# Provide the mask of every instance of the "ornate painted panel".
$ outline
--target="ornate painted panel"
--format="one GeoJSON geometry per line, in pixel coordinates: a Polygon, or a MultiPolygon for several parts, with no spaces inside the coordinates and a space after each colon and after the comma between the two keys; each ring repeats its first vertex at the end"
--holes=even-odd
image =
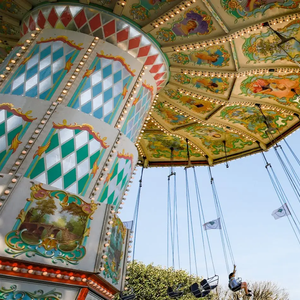
{"type": "Polygon", "coordinates": [[[65,36],[58,36],[56,37],[51,37],[46,39],[42,38],[38,41],[36,43],[29,53],[22,61],[18,69],[17,69],[1,91],[2,94],[21,95],[31,97],[37,97],[44,100],[50,100],[50,99],[65,76],[70,70],[76,58],[82,49],[81,44],[76,44],[65,36]]]}
{"type": "Polygon", "coordinates": [[[253,144],[253,142],[248,140],[244,137],[239,134],[228,131],[223,128],[212,125],[210,126],[206,125],[204,126],[200,124],[194,124],[185,128],[184,127],[184,131],[192,136],[192,137],[200,139],[203,146],[216,155],[225,154],[224,139],[226,142],[226,153],[229,154],[240,151],[242,149],[253,144]]]}
{"type": "Polygon", "coordinates": [[[135,71],[126,63],[124,58],[120,56],[105,55],[103,51],[99,54],[98,54],[90,66],[83,75],[76,91],[70,101],[68,106],[84,112],[104,121],[109,124],[111,124],[124,99],[128,96],[128,89],[135,75],[135,71]]]}
{"type": "Polygon", "coordinates": [[[298,0],[262,0],[258,1],[254,0],[220,0],[223,9],[230,15],[236,18],[236,23],[240,19],[245,20],[251,17],[256,17],[259,15],[264,15],[266,11],[271,10],[275,8],[288,9],[293,9],[297,8],[300,1],[298,0]]]}
{"type": "Polygon", "coordinates": [[[292,73],[281,75],[282,74],[268,73],[270,74],[265,74],[249,76],[241,82],[239,86],[240,92],[240,97],[253,97],[261,99],[271,99],[283,105],[291,104],[296,107],[300,108],[299,98],[300,92],[300,75],[297,73],[292,73]]]}
{"type": "Polygon", "coordinates": [[[172,80],[184,86],[184,88],[189,89],[189,87],[193,88],[202,92],[213,94],[217,96],[226,96],[230,90],[232,80],[226,77],[218,77],[196,76],[191,76],[180,73],[175,73],[172,78],[172,80]]]}
{"type": "Polygon", "coordinates": [[[17,150],[20,144],[22,144],[22,139],[24,135],[32,123],[36,118],[31,115],[32,111],[31,110],[23,112],[21,108],[15,108],[13,104],[9,103],[2,103],[0,106],[0,172],[11,155],[17,150]]]}
{"type": "Polygon", "coordinates": [[[106,150],[110,146],[105,142],[108,137],[101,137],[100,133],[96,132],[92,126],[88,124],[68,124],[65,119],[62,124],[53,123],[53,126],[45,140],[37,149],[32,158],[33,159],[25,174],[26,177],[45,183],[57,188],[64,189],[69,192],[84,195],[87,190],[99,167],[100,162],[106,150]]]}
{"type": "Polygon", "coordinates": [[[211,46],[204,49],[194,51],[176,52],[169,55],[170,60],[174,63],[186,66],[190,66],[218,68],[228,68],[230,65],[231,56],[229,51],[225,47],[224,45],[219,46],[211,46]]]}
{"type": "Polygon", "coordinates": [[[184,125],[189,123],[191,121],[181,113],[179,112],[177,112],[164,105],[164,103],[160,102],[154,105],[154,112],[158,114],[162,119],[170,125],[173,126],[184,125]]]}
{"type": "Polygon", "coordinates": [[[157,10],[161,10],[164,6],[168,6],[167,5],[177,1],[178,0],[139,0],[138,2],[131,5],[129,12],[130,15],[133,20],[139,23],[142,21],[147,21],[145,20],[153,19],[157,10]]]}
{"type": "Polygon", "coordinates": [[[123,125],[121,131],[123,133],[133,142],[135,142],[141,128],[143,124],[142,124],[147,113],[151,103],[154,95],[154,91],[153,86],[149,85],[144,82],[138,92],[134,100],[123,125]]]}
{"type": "Polygon", "coordinates": [[[182,94],[180,94],[177,90],[164,88],[164,92],[169,98],[174,100],[190,110],[196,113],[203,114],[201,115],[206,114],[210,112],[216,108],[216,104],[212,102],[207,101],[196,98],[182,94]]]}
{"type": "Polygon", "coordinates": [[[35,255],[51,259],[54,264],[58,262],[76,265],[86,254],[86,243],[89,235],[92,216],[98,207],[92,200],[90,204],[77,196],[66,192],[62,190],[48,190],[43,188],[42,184],[33,184],[31,188],[31,192],[26,204],[17,217],[15,224],[11,231],[6,234],[5,241],[7,247],[4,251],[13,257],[24,255],[30,258],[35,255]]]}
{"type": "Polygon", "coordinates": [[[277,134],[278,129],[284,128],[287,124],[295,118],[289,114],[287,114],[270,109],[262,109],[264,117],[258,107],[250,107],[237,105],[233,105],[225,108],[220,112],[220,117],[234,124],[239,124],[251,132],[251,133],[259,135],[262,139],[269,139],[271,134],[277,134]]]}
{"type": "MultiPolygon", "coordinates": [[[[143,136],[146,143],[146,150],[152,158],[157,159],[171,159],[171,148],[173,148],[173,156],[174,160],[179,160],[183,159],[186,160],[187,156],[186,143],[181,139],[177,137],[173,137],[162,133],[156,133],[146,132],[143,136]]],[[[202,157],[201,154],[195,151],[190,147],[189,149],[191,158],[194,159],[202,157]]]]}
{"type": "Polygon", "coordinates": [[[15,299],[30,300],[57,300],[62,298],[62,293],[57,291],[54,289],[50,291],[46,292],[40,289],[32,292],[21,290],[15,285],[13,285],[7,288],[6,289],[3,285],[0,289],[0,299],[4,299],[11,300],[15,299]]]}
{"type": "Polygon", "coordinates": [[[97,201],[103,203],[109,204],[115,206],[117,211],[120,204],[123,193],[130,179],[130,177],[134,169],[135,165],[134,153],[125,153],[125,149],[123,149],[122,152],[118,152],[110,169],[108,174],[106,175],[103,187],[98,197],[97,201]]]}
{"type": "MultiPolygon", "coordinates": [[[[239,51],[239,55],[242,55],[248,59],[247,63],[255,64],[258,63],[268,63],[272,64],[277,61],[286,61],[293,62],[293,60],[300,61],[300,43],[294,43],[288,42],[283,46],[285,51],[287,51],[293,59],[289,58],[285,52],[277,46],[281,41],[279,38],[270,28],[266,27],[266,28],[258,33],[251,34],[247,37],[243,38],[244,42],[243,41],[242,47],[239,51]]],[[[275,29],[286,38],[300,36],[299,32],[300,26],[300,20],[294,20],[282,28],[275,29]]]]}
{"type": "Polygon", "coordinates": [[[156,33],[156,38],[160,41],[164,42],[164,43],[168,42],[172,42],[193,36],[193,35],[198,36],[204,36],[209,34],[216,29],[213,24],[212,17],[208,13],[204,11],[198,6],[191,8],[187,9],[184,14],[181,18],[176,20],[172,23],[168,23],[169,27],[161,27],[156,33]]]}
{"type": "Polygon", "coordinates": [[[124,259],[124,255],[126,243],[126,237],[127,231],[126,227],[122,223],[121,219],[114,215],[112,220],[113,222],[112,226],[111,231],[109,246],[107,249],[106,256],[107,256],[104,261],[104,270],[102,274],[105,278],[109,280],[113,285],[119,285],[122,273],[124,259]]]}

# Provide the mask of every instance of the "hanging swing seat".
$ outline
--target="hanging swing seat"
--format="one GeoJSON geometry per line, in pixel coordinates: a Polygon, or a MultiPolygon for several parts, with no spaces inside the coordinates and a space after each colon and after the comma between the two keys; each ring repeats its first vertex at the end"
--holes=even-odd
{"type": "Polygon", "coordinates": [[[228,285],[229,289],[234,292],[236,292],[240,290],[241,290],[242,278],[240,278],[240,277],[236,279],[236,282],[239,284],[234,287],[231,287],[229,283],[228,285]]]}
{"type": "Polygon", "coordinates": [[[198,284],[199,283],[195,283],[191,285],[190,289],[193,295],[197,298],[201,298],[207,296],[210,292],[211,290],[208,284],[206,279],[205,279],[200,282],[200,288],[198,284]],[[204,288],[205,286],[206,288],[206,289],[204,288]]]}
{"type": "Polygon", "coordinates": [[[120,296],[119,294],[121,300],[130,300],[135,299],[135,295],[133,290],[132,288],[130,294],[128,294],[124,295],[122,291],[120,294],[120,296]]]}
{"type": "Polygon", "coordinates": [[[167,292],[169,297],[172,298],[178,298],[183,296],[183,292],[182,292],[178,290],[180,286],[174,291],[172,287],[168,287],[167,292]]]}

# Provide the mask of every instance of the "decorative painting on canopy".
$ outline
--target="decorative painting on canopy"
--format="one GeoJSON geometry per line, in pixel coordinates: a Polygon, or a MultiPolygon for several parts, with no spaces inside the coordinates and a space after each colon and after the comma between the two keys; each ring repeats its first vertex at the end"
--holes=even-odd
{"type": "Polygon", "coordinates": [[[269,138],[268,134],[275,134],[278,128],[285,127],[289,121],[293,120],[292,116],[269,109],[263,111],[264,117],[258,107],[252,107],[235,105],[224,108],[221,112],[220,115],[222,119],[229,121],[236,124],[240,124],[253,133],[259,135],[263,138],[269,138]],[[266,122],[268,125],[267,127],[266,122]]]}
{"type": "Polygon", "coordinates": [[[186,117],[181,113],[181,114],[170,108],[164,105],[164,103],[160,102],[154,106],[154,111],[165,121],[171,125],[184,125],[188,123],[189,123],[189,119],[186,117]]]}
{"type": "MultiPolygon", "coordinates": [[[[262,32],[255,34],[251,34],[248,38],[244,38],[245,41],[242,47],[242,52],[248,59],[248,63],[254,63],[271,61],[272,63],[278,60],[284,60],[293,61],[293,60],[300,61],[300,43],[285,43],[284,48],[293,59],[291,60],[283,50],[278,47],[278,45],[281,41],[278,36],[277,37],[269,27],[266,32],[262,32]]],[[[277,29],[278,32],[288,38],[297,36],[300,28],[300,20],[296,20],[291,22],[286,26],[281,29],[277,29]]]]}
{"type": "Polygon", "coordinates": [[[92,200],[90,204],[75,195],[67,193],[62,190],[47,190],[42,187],[42,184],[36,184],[31,187],[31,193],[23,210],[22,209],[17,217],[17,221],[12,230],[5,237],[5,242],[8,247],[5,252],[15,257],[25,254],[28,258],[37,255],[46,258],[52,259],[52,263],[64,262],[68,265],[69,263],[75,265],[85,256],[86,252],[85,246],[90,232],[90,225],[93,213],[97,210],[97,206],[92,200]]]}
{"type": "MultiPolygon", "coordinates": [[[[157,158],[164,158],[171,159],[171,148],[173,148],[173,159],[187,159],[187,155],[186,144],[183,140],[177,137],[165,135],[165,134],[146,133],[142,136],[147,142],[147,150],[151,152],[152,157],[157,158]]],[[[201,154],[195,151],[190,147],[189,149],[190,157],[195,157],[197,158],[201,157],[201,154]]]]}
{"type": "Polygon", "coordinates": [[[20,31],[20,29],[19,28],[1,20],[0,30],[0,34],[7,35],[18,35],[20,31]]]}
{"type": "Polygon", "coordinates": [[[205,114],[213,110],[216,106],[213,102],[206,101],[189,96],[180,94],[178,91],[171,89],[164,89],[165,94],[170,98],[178,101],[179,103],[193,111],[197,113],[204,114],[205,114]]]}
{"type": "Polygon", "coordinates": [[[234,152],[238,151],[248,145],[252,145],[252,142],[246,139],[239,134],[227,131],[225,129],[215,126],[210,126],[206,125],[204,126],[200,124],[194,124],[184,129],[185,131],[194,137],[200,139],[205,147],[210,150],[213,154],[217,155],[221,153],[225,153],[224,142],[225,140],[226,149],[226,153],[234,152]]]}
{"type": "Polygon", "coordinates": [[[223,77],[213,77],[211,78],[203,76],[197,76],[191,77],[187,75],[180,73],[178,73],[173,76],[174,80],[181,84],[189,84],[198,89],[204,90],[206,92],[210,92],[216,94],[223,94],[228,90],[229,86],[229,82],[227,78],[223,77]]]}
{"type": "Polygon", "coordinates": [[[210,15],[203,11],[198,7],[188,9],[184,14],[184,17],[179,20],[172,23],[170,28],[160,28],[156,33],[158,40],[162,40],[164,42],[174,42],[177,37],[189,37],[193,35],[206,35],[215,30],[212,19],[210,15]]]}
{"type": "Polygon", "coordinates": [[[225,49],[224,44],[220,46],[212,46],[202,50],[192,51],[188,54],[180,52],[173,53],[170,58],[176,63],[185,65],[191,63],[195,65],[206,67],[215,67],[219,68],[224,67],[229,65],[230,53],[225,49]]]}
{"type": "Polygon", "coordinates": [[[127,231],[125,227],[120,219],[114,215],[113,220],[111,231],[110,240],[108,250],[106,253],[106,257],[104,261],[104,269],[103,274],[105,278],[111,278],[113,284],[118,284],[121,277],[122,263],[123,258],[124,260],[124,245],[127,231]]]}
{"type": "Polygon", "coordinates": [[[8,12],[12,14],[18,14],[21,9],[20,7],[15,0],[2,0],[0,3],[0,9],[6,12],[8,12]]]}
{"type": "Polygon", "coordinates": [[[2,63],[11,51],[13,47],[8,45],[2,44],[0,46],[0,64],[2,63]]]}
{"type": "Polygon", "coordinates": [[[293,9],[297,8],[300,1],[298,0],[221,0],[221,4],[224,10],[229,14],[236,18],[235,23],[240,19],[246,20],[248,18],[255,16],[259,13],[263,15],[267,10],[276,8],[293,9]]]}
{"type": "Polygon", "coordinates": [[[4,299],[11,300],[15,299],[24,300],[58,300],[62,298],[62,293],[54,291],[56,290],[54,289],[45,293],[44,291],[40,289],[36,291],[32,292],[30,292],[22,290],[17,290],[17,285],[13,285],[8,288],[6,288],[2,286],[0,289],[0,299],[4,299]]]}
{"type": "Polygon", "coordinates": [[[145,21],[146,20],[150,18],[151,18],[151,11],[155,12],[160,9],[164,5],[172,2],[176,0],[140,0],[139,2],[132,5],[130,10],[130,14],[133,18],[133,20],[145,21]]]}
{"type": "Polygon", "coordinates": [[[298,99],[300,94],[300,75],[296,73],[292,73],[285,75],[276,75],[271,73],[266,75],[258,75],[250,76],[241,83],[240,88],[242,93],[240,95],[259,97],[261,99],[266,98],[270,98],[275,100],[281,104],[286,105],[292,103],[298,108],[300,108],[300,104],[298,99]]]}

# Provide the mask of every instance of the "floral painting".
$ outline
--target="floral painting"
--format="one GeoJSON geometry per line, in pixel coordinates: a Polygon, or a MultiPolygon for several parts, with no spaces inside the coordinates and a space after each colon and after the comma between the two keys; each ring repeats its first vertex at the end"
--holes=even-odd
{"type": "MultiPolygon", "coordinates": [[[[243,54],[248,58],[248,63],[254,63],[266,62],[270,61],[272,63],[279,60],[287,60],[292,62],[296,60],[300,62],[300,43],[293,41],[287,42],[282,45],[283,49],[279,48],[278,44],[282,41],[279,38],[272,29],[268,28],[266,31],[262,31],[256,34],[251,34],[249,37],[245,38],[245,42],[243,43],[242,50],[243,54]],[[292,59],[286,54],[288,53],[292,58],[292,59]]],[[[276,30],[286,38],[297,36],[300,28],[300,20],[296,20],[291,22],[286,26],[280,29],[276,30]]]]}
{"type": "Polygon", "coordinates": [[[152,14],[153,13],[154,13],[158,10],[163,6],[169,3],[171,3],[175,1],[176,0],[141,0],[137,3],[135,3],[131,6],[130,13],[134,20],[143,21],[147,20],[147,19],[151,18],[152,14]]]}
{"type": "Polygon", "coordinates": [[[239,124],[241,125],[251,132],[259,135],[263,138],[269,138],[269,134],[275,134],[278,128],[286,126],[288,121],[294,120],[292,116],[269,109],[267,110],[264,109],[262,114],[258,107],[252,107],[233,105],[223,109],[220,115],[222,119],[227,120],[235,124],[239,124]]]}
{"type": "Polygon", "coordinates": [[[181,84],[187,84],[191,85],[196,88],[208,92],[216,94],[223,94],[228,90],[229,86],[229,82],[228,78],[222,77],[212,77],[198,76],[194,76],[192,77],[184,74],[178,73],[173,76],[174,80],[181,84]]]}
{"type": "Polygon", "coordinates": [[[224,46],[212,46],[205,49],[195,51],[191,51],[191,52],[186,54],[181,52],[177,52],[171,55],[171,60],[176,63],[180,64],[185,65],[190,63],[194,65],[206,67],[215,67],[219,68],[224,67],[229,65],[230,53],[226,50],[224,46]]]}
{"type": "MultiPolygon", "coordinates": [[[[142,136],[147,142],[147,149],[151,154],[153,158],[164,158],[171,159],[171,148],[173,148],[173,159],[187,159],[187,155],[186,144],[183,140],[177,137],[165,135],[165,134],[146,133],[142,136]]],[[[195,151],[189,146],[190,157],[198,158],[202,156],[200,153],[195,151]]]]}
{"type": "Polygon", "coordinates": [[[194,124],[183,129],[191,135],[196,138],[200,139],[204,147],[210,150],[214,154],[216,155],[227,152],[225,153],[235,152],[239,150],[244,148],[248,145],[252,145],[252,142],[246,139],[237,133],[234,133],[213,125],[209,126],[206,125],[204,126],[200,124],[194,124]],[[223,144],[225,140],[225,145],[223,144]],[[226,146],[226,151],[224,150],[226,146]]]}
{"type": "Polygon", "coordinates": [[[216,106],[213,102],[207,101],[194,97],[187,95],[183,95],[178,92],[178,91],[171,89],[164,89],[165,94],[172,99],[176,100],[178,102],[184,106],[195,112],[200,114],[204,114],[208,113],[213,110],[216,106]]]}
{"type": "Polygon", "coordinates": [[[251,17],[255,17],[259,14],[264,14],[267,10],[277,8],[290,9],[294,9],[298,7],[300,0],[220,0],[222,6],[225,11],[229,14],[236,18],[236,23],[240,19],[244,20],[251,17]]]}

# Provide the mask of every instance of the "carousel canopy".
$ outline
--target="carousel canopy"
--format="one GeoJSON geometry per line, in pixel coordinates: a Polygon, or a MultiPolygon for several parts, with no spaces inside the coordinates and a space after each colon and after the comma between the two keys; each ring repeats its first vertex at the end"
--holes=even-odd
{"type": "MultiPolygon", "coordinates": [[[[106,40],[112,43],[121,43],[133,57],[139,57],[151,49],[143,44],[139,35],[140,29],[159,45],[165,58],[164,62],[151,68],[159,90],[136,144],[140,154],[140,163],[151,166],[185,165],[188,159],[187,150],[187,140],[191,163],[195,165],[211,165],[253,154],[269,148],[299,127],[300,103],[300,75],[299,71],[300,57],[300,0],[189,0],[185,1],[171,0],[96,0],[74,1],[78,9],[68,7],[69,2],[51,1],[51,5],[40,0],[3,0],[0,4],[1,25],[0,32],[2,61],[17,43],[20,37],[32,28],[63,28],[96,35],[102,38],[105,24],[111,22],[111,18],[95,17],[97,10],[104,9],[138,28],[136,35],[125,45],[123,37],[126,33],[124,26],[114,27],[114,37],[106,40]],[[165,62],[169,64],[169,72],[165,69],[165,62]],[[97,22],[103,25],[101,30],[97,26],[97,22]]],[[[156,59],[155,54],[147,58],[156,59]]]]}

